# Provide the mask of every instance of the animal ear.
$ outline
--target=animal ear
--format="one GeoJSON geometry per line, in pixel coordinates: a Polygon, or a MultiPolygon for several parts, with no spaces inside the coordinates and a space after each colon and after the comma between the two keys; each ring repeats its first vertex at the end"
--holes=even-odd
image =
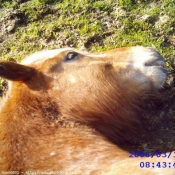
{"type": "Polygon", "coordinates": [[[36,74],[36,70],[35,69],[28,66],[25,66],[14,62],[8,61],[0,61],[0,77],[13,81],[17,81],[24,80],[31,77],[35,72],[36,74]]]}

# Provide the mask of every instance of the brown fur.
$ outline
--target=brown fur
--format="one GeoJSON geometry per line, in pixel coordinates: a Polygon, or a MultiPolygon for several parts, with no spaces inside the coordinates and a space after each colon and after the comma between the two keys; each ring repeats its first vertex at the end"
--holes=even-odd
{"type": "MultiPolygon", "coordinates": [[[[126,140],[130,131],[135,128],[133,124],[138,124],[139,119],[136,116],[137,107],[136,103],[143,91],[150,90],[153,86],[151,80],[149,85],[140,85],[128,76],[133,71],[127,72],[129,57],[133,56],[133,50],[139,47],[132,48],[122,48],[106,52],[104,52],[105,56],[92,55],[78,53],[76,60],[65,62],[64,60],[68,51],[63,51],[53,57],[47,56],[37,63],[32,62],[26,66],[17,64],[12,62],[0,61],[0,76],[12,81],[9,85],[9,91],[1,103],[0,120],[0,171],[18,171],[22,174],[27,174],[27,171],[49,171],[60,172],[70,174],[84,173],[97,175],[104,174],[124,175],[157,174],[172,174],[175,172],[171,169],[158,169],[154,168],[146,169],[141,169],[138,163],[148,161],[148,162],[163,161],[165,159],[157,158],[129,158],[129,154],[114,144],[126,140]]],[[[138,74],[143,74],[140,70],[136,70],[138,74]]],[[[174,158],[167,161],[174,161],[174,158]]],[[[154,50],[150,52],[158,53],[154,50]]]]}

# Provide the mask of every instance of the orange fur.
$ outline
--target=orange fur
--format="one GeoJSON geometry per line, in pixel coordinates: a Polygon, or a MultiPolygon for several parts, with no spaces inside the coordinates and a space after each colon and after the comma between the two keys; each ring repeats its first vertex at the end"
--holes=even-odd
{"type": "MultiPolygon", "coordinates": [[[[129,158],[129,154],[118,147],[117,143],[128,139],[130,131],[134,129],[139,122],[136,114],[138,110],[137,103],[142,93],[158,86],[163,86],[164,79],[158,80],[165,76],[164,68],[160,68],[159,64],[165,64],[163,59],[153,48],[133,47],[129,48],[122,48],[98,54],[93,54],[83,53],[70,49],[41,52],[33,55],[22,62],[23,66],[16,63],[4,61],[0,61],[0,76],[9,80],[9,91],[6,96],[2,101],[3,105],[0,111],[0,171],[19,171],[20,174],[27,174],[28,171],[34,172],[38,171],[59,172],[63,174],[92,174],[96,175],[105,174],[123,175],[158,174],[175,174],[174,169],[161,169],[155,168],[141,169],[139,163],[144,161],[151,162],[165,161],[165,159],[159,158],[129,158]],[[64,58],[71,59],[73,52],[75,59],[66,62],[64,58]],[[137,62],[144,66],[142,69],[137,66],[137,62]],[[145,63],[149,62],[149,67],[145,67],[145,63]],[[141,59],[146,59],[143,64],[141,59]],[[138,51],[141,55],[137,55],[138,51]],[[152,72],[150,76],[150,69],[152,72]]],[[[174,158],[167,160],[170,162],[174,162],[174,158]]]]}

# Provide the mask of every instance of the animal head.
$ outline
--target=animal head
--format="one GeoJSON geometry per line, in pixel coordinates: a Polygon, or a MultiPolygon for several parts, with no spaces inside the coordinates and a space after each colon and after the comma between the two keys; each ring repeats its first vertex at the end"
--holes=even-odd
{"type": "MultiPolygon", "coordinates": [[[[69,48],[60,49],[38,52],[23,60],[21,64],[5,61],[0,61],[0,76],[9,80],[9,94],[17,93],[18,92],[19,96],[36,96],[40,100],[45,102],[39,107],[48,112],[50,116],[52,115],[55,120],[59,119],[60,123],[78,123],[88,125],[94,128],[105,135],[110,139],[114,140],[123,139],[128,131],[132,129],[133,124],[138,122],[138,119],[135,115],[135,107],[134,102],[138,101],[140,95],[149,90],[160,88],[162,87],[166,79],[166,75],[165,62],[161,55],[154,49],[149,47],[131,47],[121,48],[95,54],[85,53],[69,48]],[[47,100],[49,104],[45,105],[47,100]]],[[[24,104],[34,103],[34,101],[27,101],[25,97],[20,99],[22,99],[24,104]]],[[[46,115],[45,112],[41,115],[46,115]]]]}

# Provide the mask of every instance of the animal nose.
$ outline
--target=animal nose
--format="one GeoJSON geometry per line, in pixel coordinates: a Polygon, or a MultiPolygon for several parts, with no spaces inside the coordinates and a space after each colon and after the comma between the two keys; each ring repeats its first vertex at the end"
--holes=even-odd
{"type": "Polygon", "coordinates": [[[161,70],[162,72],[166,74],[167,77],[168,73],[168,72],[166,68],[166,63],[164,59],[159,53],[158,53],[153,54],[157,56],[155,56],[146,62],[145,61],[144,65],[146,69],[149,68],[149,70],[154,69],[154,70],[157,69],[161,70]]]}
{"type": "Polygon", "coordinates": [[[163,59],[160,58],[156,60],[152,60],[144,63],[146,64],[143,65],[148,66],[155,66],[165,68],[166,66],[165,60],[162,58],[163,59]]]}
{"type": "Polygon", "coordinates": [[[159,67],[164,68],[166,67],[166,63],[164,59],[155,49],[151,47],[147,47],[146,49],[148,53],[148,58],[149,59],[145,60],[144,65],[147,66],[155,66],[159,67]]]}

